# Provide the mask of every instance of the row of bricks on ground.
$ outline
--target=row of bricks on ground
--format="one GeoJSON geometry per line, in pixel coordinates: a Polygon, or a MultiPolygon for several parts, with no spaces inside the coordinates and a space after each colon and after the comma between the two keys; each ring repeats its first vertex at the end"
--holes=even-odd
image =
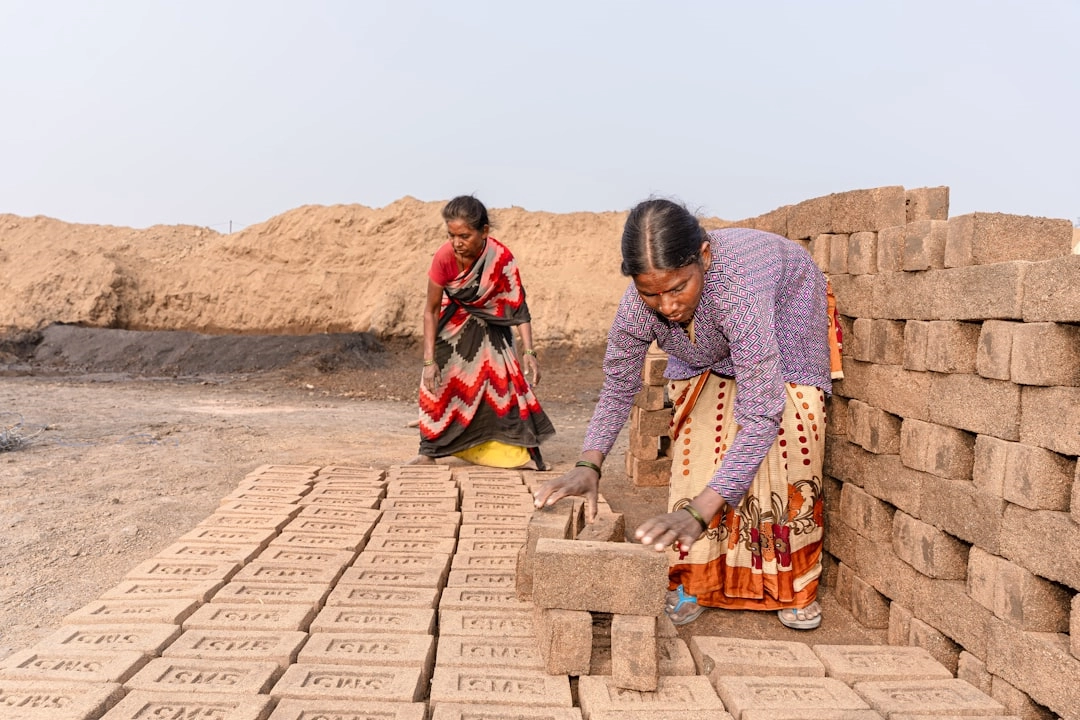
{"type": "Polygon", "coordinates": [[[911,715],[942,717],[1006,716],[1007,707],[964,680],[955,678],[921,648],[816,645],[812,648],[802,644],[696,636],[690,643],[698,674],[662,677],[654,691],[635,691],[615,686],[611,677],[594,675],[578,677],[576,708],[568,677],[517,668],[470,668],[436,664],[429,682],[422,671],[408,672],[396,667],[353,667],[294,664],[281,673],[278,666],[259,668],[250,663],[173,663],[162,671],[183,680],[173,684],[74,683],[54,685],[20,681],[6,682],[0,688],[6,707],[30,709],[12,720],[26,718],[131,720],[148,717],[212,717],[261,720],[292,720],[322,712],[346,712],[342,717],[424,717],[429,707],[433,717],[457,718],[483,708],[484,717],[577,718],[604,720],[630,711],[637,720],[678,716],[744,719],[826,717],[833,711],[859,712],[841,717],[894,719],[911,715]],[[215,685],[213,679],[231,678],[215,685]],[[178,683],[188,692],[176,692],[178,683]]]}

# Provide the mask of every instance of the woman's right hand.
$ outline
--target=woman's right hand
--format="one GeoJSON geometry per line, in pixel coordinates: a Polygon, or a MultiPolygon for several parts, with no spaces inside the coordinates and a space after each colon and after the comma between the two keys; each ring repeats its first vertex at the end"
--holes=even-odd
{"type": "Polygon", "coordinates": [[[591,468],[578,466],[559,477],[545,482],[538,487],[534,493],[534,505],[538,509],[553,505],[563,498],[573,496],[586,498],[586,520],[590,523],[595,520],[597,513],[599,474],[591,468]]]}
{"type": "Polygon", "coordinates": [[[441,383],[441,373],[437,364],[426,365],[423,369],[422,380],[422,386],[434,395],[441,383]]]}

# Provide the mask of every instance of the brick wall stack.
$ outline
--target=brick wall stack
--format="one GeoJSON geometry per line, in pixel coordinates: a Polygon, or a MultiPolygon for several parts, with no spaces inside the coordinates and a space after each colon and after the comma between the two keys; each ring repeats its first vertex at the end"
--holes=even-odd
{"type": "Polygon", "coordinates": [[[866,626],[887,628],[890,644],[922,646],[953,671],[1024,717],[1070,716],[1080,704],[1080,523],[1080,257],[1071,253],[1074,232],[1069,221],[991,213],[948,217],[948,188],[884,187],[817,198],[740,223],[779,233],[804,244],[832,282],[844,332],[844,375],[830,401],[825,486],[829,581],[838,599],[866,626]]]}
{"type": "Polygon", "coordinates": [[[647,354],[643,372],[643,387],[634,400],[629,421],[629,446],[626,456],[626,474],[635,486],[665,486],[669,483],[671,462],[670,451],[670,435],[671,406],[666,395],[666,382],[664,377],[667,361],[667,355],[654,345],[647,354]]]}

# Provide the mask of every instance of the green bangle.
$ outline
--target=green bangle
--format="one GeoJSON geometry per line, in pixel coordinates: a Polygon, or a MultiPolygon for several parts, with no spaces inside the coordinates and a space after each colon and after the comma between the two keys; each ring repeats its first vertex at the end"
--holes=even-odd
{"type": "Polygon", "coordinates": [[[699,511],[691,505],[687,503],[682,509],[686,510],[701,526],[702,531],[706,531],[708,528],[708,524],[699,511]]]}
{"type": "Polygon", "coordinates": [[[523,351],[524,356],[525,355],[530,355],[535,356],[536,354],[535,350],[531,349],[527,349],[523,351]]]}
{"type": "Polygon", "coordinates": [[[583,460],[579,460],[575,465],[575,467],[585,467],[593,470],[598,474],[598,481],[602,475],[601,468],[596,464],[589,461],[583,460]]]}

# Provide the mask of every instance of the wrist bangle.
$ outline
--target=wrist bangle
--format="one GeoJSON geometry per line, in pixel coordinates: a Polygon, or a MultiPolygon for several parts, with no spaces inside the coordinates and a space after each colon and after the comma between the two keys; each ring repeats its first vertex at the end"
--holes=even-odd
{"type": "Polygon", "coordinates": [[[433,359],[429,360],[424,360],[423,362],[423,366],[426,367],[431,366],[436,364],[436,361],[433,359]]]}
{"type": "Polygon", "coordinates": [[[535,350],[531,349],[527,349],[523,351],[524,356],[525,355],[529,355],[536,356],[536,354],[535,350]]]}
{"type": "Polygon", "coordinates": [[[706,531],[708,528],[708,524],[699,511],[691,505],[687,503],[682,509],[686,510],[701,526],[702,531],[706,531]]]}
{"type": "Polygon", "coordinates": [[[575,465],[575,467],[585,467],[593,470],[598,474],[598,481],[602,475],[600,466],[596,464],[589,461],[583,460],[579,460],[575,465]]]}

